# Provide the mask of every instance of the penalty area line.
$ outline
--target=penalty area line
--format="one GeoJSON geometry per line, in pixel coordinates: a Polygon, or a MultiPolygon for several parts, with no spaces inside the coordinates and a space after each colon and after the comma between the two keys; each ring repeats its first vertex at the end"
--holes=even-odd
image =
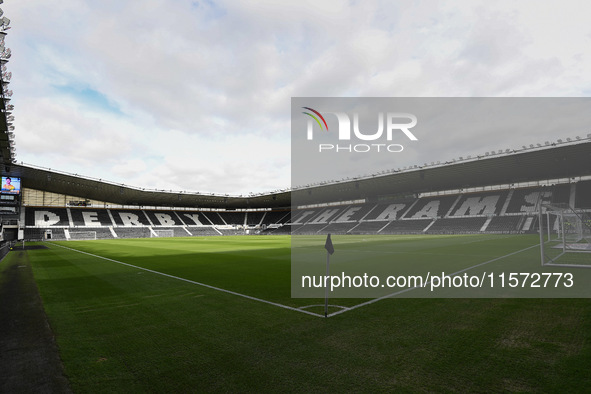
{"type": "MultiPolygon", "coordinates": [[[[385,299],[390,298],[414,290],[418,289],[423,288],[431,282],[431,281],[425,283],[425,286],[417,286],[398,291],[378,298],[373,299],[363,303],[334,312],[327,316],[330,317],[350,311],[361,307],[366,306],[385,299]]],[[[540,246],[536,244],[531,246],[496,258],[471,266],[455,272],[448,275],[448,276],[452,277],[470,270],[505,258],[525,251],[540,246]]]]}
{"type": "Polygon", "coordinates": [[[251,300],[298,312],[317,317],[324,318],[324,315],[319,314],[289,306],[262,299],[221,288],[199,282],[153,270],[134,265],[83,251],[50,242],[50,244],[66,249],[80,253],[130,267],[155,274],[201,286],[214,290],[230,294],[251,300]]]}

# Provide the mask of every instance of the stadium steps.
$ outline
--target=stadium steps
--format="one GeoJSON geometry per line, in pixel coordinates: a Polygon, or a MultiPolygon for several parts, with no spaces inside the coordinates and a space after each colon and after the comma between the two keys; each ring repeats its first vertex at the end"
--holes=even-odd
{"type": "Polygon", "coordinates": [[[529,231],[532,225],[534,218],[533,216],[530,216],[526,218],[522,228],[522,231],[529,231]]]}
{"type": "MultiPolygon", "coordinates": [[[[444,216],[445,217],[449,217],[458,203],[461,199],[463,195],[461,194],[459,194],[451,206],[448,211],[444,216]]],[[[427,231],[427,229],[423,230],[426,231],[427,231]]]]}
{"type": "Polygon", "coordinates": [[[434,225],[437,220],[437,218],[434,219],[422,230],[423,232],[424,233],[428,231],[431,227],[432,226],[434,225]]]}
{"type": "Polygon", "coordinates": [[[499,214],[501,216],[505,215],[510,202],[514,192],[514,189],[511,189],[508,194],[506,198],[505,202],[499,214]]]}
{"type": "Polygon", "coordinates": [[[416,198],[412,204],[408,207],[402,215],[400,215],[399,219],[407,218],[406,217],[406,215],[413,209],[415,205],[419,202],[420,198],[416,198]]]}
{"type": "Polygon", "coordinates": [[[154,224],[150,218],[147,214],[145,210],[141,210],[142,214],[143,214],[150,225],[150,226],[154,226],[154,224]]]}
{"type": "MultiPolygon", "coordinates": [[[[347,234],[349,234],[362,223],[361,221],[359,222],[349,230],[348,229],[347,234]]],[[[367,216],[366,214],[365,216],[367,216]]],[[[371,210],[370,211],[371,213],[371,210]]],[[[369,212],[368,213],[369,215],[369,212]]]]}
{"type": "Polygon", "coordinates": [[[485,221],[485,222],[482,227],[481,226],[480,232],[482,232],[486,231],[486,229],[492,220],[494,218],[490,217],[485,221]]]}
{"type": "Polygon", "coordinates": [[[74,224],[72,216],[71,210],[70,208],[66,208],[66,212],[67,214],[70,227],[74,227],[74,224]]]}
{"type": "Polygon", "coordinates": [[[109,229],[113,237],[114,238],[118,238],[118,236],[113,227],[114,226],[109,226],[109,229]]]}
{"type": "Polygon", "coordinates": [[[383,227],[381,227],[377,232],[378,234],[383,230],[389,225],[390,225],[392,221],[387,222],[383,227]]]}

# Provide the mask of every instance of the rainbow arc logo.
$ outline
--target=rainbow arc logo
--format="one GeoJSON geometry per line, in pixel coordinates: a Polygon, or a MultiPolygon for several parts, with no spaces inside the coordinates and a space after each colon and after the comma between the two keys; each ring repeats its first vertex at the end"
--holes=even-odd
{"type": "Polygon", "coordinates": [[[328,131],[328,128],[327,123],[323,116],[317,111],[309,107],[301,107],[309,111],[313,112],[313,114],[309,112],[302,112],[302,113],[307,115],[314,119],[318,124],[319,125],[321,130],[325,130],[321,123],[320,118],[324,124],[326,131],[328,131]],[[317,118],[319,117],[320,119],[317,118]]]}

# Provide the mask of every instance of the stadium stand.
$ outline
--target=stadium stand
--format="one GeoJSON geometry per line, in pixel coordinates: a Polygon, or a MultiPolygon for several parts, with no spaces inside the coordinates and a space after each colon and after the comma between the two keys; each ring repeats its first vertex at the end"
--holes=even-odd
{"type": "Polygon", "coordinates": [[[151,224],[147,216],[144,211],[140,210],[109,210],[110,214],[113,219],[116,226],[121,227],[129,227],[146,226],[150,226],[151,224]]]}
{"type": "Polygon", "coordinates": [[[367,213],[363,216],[359,216],[359,219],[368,220],[385,221],[399,219],[405,211],[409,204],[405,203],[394,203],[390,204],[383,204],[371,205],[366,208],[367,213]]]}
{"type": "Polygon", "coordinates": [[[149,227],[141,227],[121,227],[114,229],[115,233],[116,233],[118,238],[147,238],[151,237],[151,232],[149,227]]]}
{"type": "Polygon", "coordinates": [[[69,235],[71,240],[78,239],[92,239],[92,234],[97,239],[113,239],[114,237],[113,233],[109,228],[101,227],[86,227],[82,228],[77,227],[69,229],[69,235]]]}
{"type": "Polygon", "coordinates": [[[484,225],[487,219],[486,217],[471,217],[469,218],[445,218],[437,219],[428,230],[428,233],[450,234],[459,233],[478,233],[484,225]]]}
{"type": "Polygon", "coordinates": [[[519,231],[520,225],[522,225],[525,218],[523,215],[517,215],[513,216],[507,216],[493,217],[487,227],[485,232],[492,233],[514,233],[519,231]]]}
{"type": "Polygon", "coordinates": [[[201,217],[211,224],[214,225],[226,225],[226,224],[222,218],[218,213],[219,212],[202,212],[201,217]]]}
{"type": "Polygon", "coordinates": [[[417,199],[415,203],[411,207],[408,212],[404,214],[404,218],[412,219],[433,218],[442,217],[446,215],[454,203],[460,196],[458,195],[450,195],[446,196],[441,196],[422,198],[417,199]]]}
{"type": "Polygon", "coordinates": [[[285,210],[267,211],[212,211],[117,209],[78,207],[59,208],[35,207],[25,207],[26,239],[42,239],[48,237],[48,229],[52,239],[74,239],[78,236],[88,236],[89,231],[96,232],[96,239],[167,236],[171,233],[176,237],[254,234],[390,234],[413,233],[516,233],[536,231],[537,219],[534,215],[539,202],[573,204],[580,208],[591,208],[591,181],[584,181],[579,183],[474,192],[410,198],[396,200],[309,208],[292,211],[285,210]],[[172,231],[167,233],[159,230],[172,231]]]}
{"type": "Polygon", "coordinates": [[[110,226],[114,225],[106,209],[72,209],[68,208],[74,225],[76,227],[89,227],[110,226]]]}
{"type": "Polygon", "coordinates": [[[266,214],[266,212],[247,212],[246,215],[246,224],[251,226],[255,226],[260,224],[262,222],[263,218],[266,214]]]}
{"type": "Polygon", "coordinates": [[[584,181],[577,184],[575,200],[575,207],[583,209],[591,209],[591,181],[584,181]]]}
{"type": "Polygon", "coordinates": [[[153,226],[161,226],[165,227],[172,226],[183,226],[183,223],[177,213],[173,211],[166,212],[160,211],[156,211],[144,210],[145,213],[153,226]]]}
{"type": "Polygon", "coordinates": [[[223,222],[223,224],[230,225],[244,225],[245,223],[246,216],[245,212],[217,212],[218,215],[222,218],[223,222]]]}
{"type": "Polygon", "coordinates": [[[546,188],[532,187],[534,188],[515,189],[512,195],[506,211],[506,213],[534,213],[539,200],[541,199],[544,203],[550,203],[552,199],[552,191],[546,188]]]}
{"type": "Polygon", "coordinates": [[[289,211],[268,211],[263,219],[262,224],[266,225],[277,224],[281,224],[285,223],[290,220],[291,216],[291,212],[289,211]]]}
{"type": "Polygon", "coordinates": [[[398,220],[390,222],[387,226],[383,227],[379,232],[379,234],[389,234],[412,233],[421,233],[432,223],[433,219],[414,219],[410,220],[398,220]]]}
{"type": "Polygon", "coordinates": [[[28,227],[54,227],[52,226],[66,227],[70,225],[66,208],[33,208],[27,207],[25,211],[25,225],[28,227]]]}
{"type": "Polygon", "coordinates": [[[481,193],[474,193],[462,195],[461,197],[452,209],[452,213],[448,216],[464,216],[487,215],[498,215],[500,212],[508,194],[507,190],[493,192],[481,193]]]}
{"type": "Polygon", "coordinates": [[[216,231],[213,227],[209,226],[203,226],[201,227],[187,227],[187,229],[192,235],[193,236],[217,236],[221,235],[220,232],[216,231]]]}

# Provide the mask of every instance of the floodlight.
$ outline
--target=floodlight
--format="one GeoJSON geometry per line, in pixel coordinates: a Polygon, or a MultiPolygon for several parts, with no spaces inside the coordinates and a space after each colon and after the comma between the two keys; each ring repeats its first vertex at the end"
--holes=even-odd
{"type": "Polygon", "coordinates": [[[0,18],[4,13],[2,9],[1,8],[0,11],[0,18]]]}
{"type": "Polygon", "coordinates": [[[526,146],[523,145],[522,147],[523,149],[527,149],[526,146]]]}
{"type": "Polygon", "coordinates": [[[8,81],[10,81],[12,76],[12,73],[10,72],[6,72],[2,74],[3,80],[8,81]]]}
{"type": "Polygon", "coordinates": [[[568,137],[567,140],[567,142],[571,142],[572,141],[570,137],[568,137]]]}
{"type": "Polygon", "coordinates": [[[545,145],[547,146],[551,144],[550,143],[549,141],[545,141],[545,145]]]}
{"type": "Polygon", "coordinates": [[[6,118],[8,122],[13,122],[15,119],[16,118],[12,115],[8,116],[6,118]]]}
{"type": "Polygon", "coordinates": [[[529,148],[534,148],[534,145],[532,144],[528,145],[531,147],[529,148]]]}
{"type": "Polygon", "coordinates": [[[582,138],[580,136],[576,136],[576,139],[579,140],[582,138]]]}
{"type": "Polygon", "coordinates": [[[2,17],[0,20],[1,24],[2,22],[2,27],[8,27],[10,24],[10,19],[6,17],[2,17]]]}
{"type": "Polygon", "coordinates": [[[557,141],[558,143],[562,143],[564,141],[562,139],[558,139],[557,141]]]}
{"type": "Polygon", "coordinates": [[[537,147],[540,147],[543,146],[539,143],[537,143],[537,147]]]}

